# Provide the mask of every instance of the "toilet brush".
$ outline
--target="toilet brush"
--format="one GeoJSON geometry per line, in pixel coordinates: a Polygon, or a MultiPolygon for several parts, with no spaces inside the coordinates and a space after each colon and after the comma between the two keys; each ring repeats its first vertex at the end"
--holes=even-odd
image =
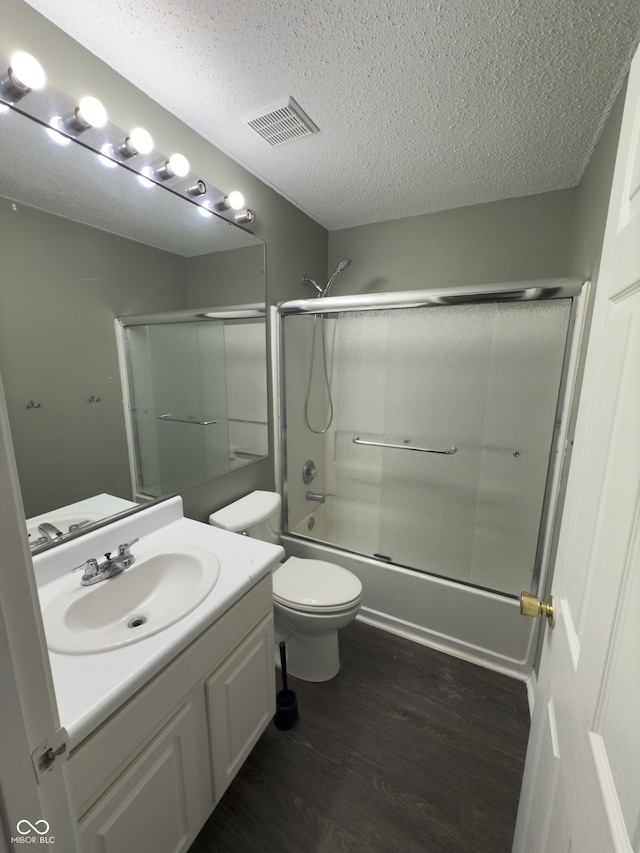
{"type": "Polygon", "coordinates": [[[294,726],[298,718],[298,709],[296,695],[293,691],[288,689],[287,682],[286,659],[286,654],[285,641],[279,642],[283,689],[278,692],[276,698],[276,712],[274,718],[274,723],[276,727],[282,730],[287,730],[294,726]]]}

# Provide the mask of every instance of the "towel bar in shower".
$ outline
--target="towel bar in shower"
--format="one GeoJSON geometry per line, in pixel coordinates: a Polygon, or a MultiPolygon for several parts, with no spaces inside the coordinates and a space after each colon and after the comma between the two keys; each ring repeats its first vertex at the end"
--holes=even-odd
{"type": "Polygon", "coordinates": [[[372,446],[392,449],[396,449],[413,451],[443,455],[451,455],[457,453],[457,447],[453,446],[449,449],[445,450],[434,449],[402,444],[394,444],[381,442],[362,440],[359,436],[355,436],[352,440],[353,444],[372,446]]]}
{"type": "Polygon", "coordinates": [[[182,415],[171,413],[157,415],[157,419],[173,421],[182,423],[186,423],[204,426],[216,424],[218,420],[204,420],[200,419],[196,416],[182,415]]]}

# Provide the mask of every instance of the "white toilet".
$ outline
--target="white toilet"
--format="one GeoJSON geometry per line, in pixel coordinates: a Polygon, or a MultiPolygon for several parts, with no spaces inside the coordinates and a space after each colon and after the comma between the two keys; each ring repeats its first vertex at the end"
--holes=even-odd
{"type": "MultiPolygon", "coordinates": [[[[285,640],[287,644],[287,667],[290,674],[303,680],[317,682],[329,680],[337,674],[340,668],[338,632],[355,618],[360,608],[362,599],[362,586],[360,580],[346,569],[325,561],[289,557],[273,573],[273,588],[276,640],[285,640]]],[[[209,522],[214,526],[272,543],[279,542],[281,499],[279,494],[265,491],[256,491],[210,515],[209,522]]]]}

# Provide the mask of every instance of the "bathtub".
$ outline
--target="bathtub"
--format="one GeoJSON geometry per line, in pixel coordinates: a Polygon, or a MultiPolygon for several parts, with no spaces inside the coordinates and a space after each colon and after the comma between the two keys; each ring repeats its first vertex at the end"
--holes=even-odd
{"type": "Polygon", "coordinates": [[[382,560],[361,555],[320,540],[331,540],[331,503],[316,508],[292,526],[291,531],[282,535],[282,543],[288,555],[331,561],[353,572],[363,584],[363,603],[358,619],[372,625],[441,651],[526,681],[530,674],[535,650],[538,621],[521,616],[517,599],[410,569],[382,560]]]}

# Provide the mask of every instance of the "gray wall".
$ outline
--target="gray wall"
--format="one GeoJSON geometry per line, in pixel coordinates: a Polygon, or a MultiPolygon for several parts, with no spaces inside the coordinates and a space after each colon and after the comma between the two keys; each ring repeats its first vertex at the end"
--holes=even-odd
{"type": "MultiPolygon", "coordinates": [[[[593,305],[593,297],[597,282],[619,136],[626,90],[626,83],[618,96],[579,184],[575,191],[575,203],[567,268],[567,274],[592,281],[592,296],[587,318],[588,329],[593,305]]],[[[553,563],[560,531],[558,523],[553,533],[551,557],[553,563]]],[[[577,393],[581,385],[586,353],[584,351],[577,375],[577,393]]],[[[541,655],[543,634],[540,634],[534,667],[538,669],[541,655]]],[[[578,412],[578,406],[574,406],[569,430],[573,433],[578,412]]],[[[553,578],[550,572],[543,593],[546,597],[550,593],[553,578]]],[[[566,479],[560,495],[560,507],[565,497],[566,479]]]]}
{"type": "Polygon", "coordinates": [[[188,307],[196,308],[229,305],[244,304],[264,301],[264,290],[265,251],[262,245],[248,247],[193,257],[186,259],[188,307]]]}
{"type": "Polygon", "coordinates": [[[131,500],[131,489],[114,319],[125,314],[175,310],[186,307],[186,271],[184,258],[0,198],[0,361],[26,515],[31,516],[104,492],[131,500]],[[40,404],[40,408],[25,408],[30,399],[40,404]],[[88,403],[91,395],[101,398],[99,403],[88,403]]]}
{"type": "MultiPolygon", "coordinates": [[[[89,91],[107,103],[111,120],[122,128],[144,125],[152,131],[158,151],[182,151],[189,157],[194,173],[223,190],[240,189],[257,217],[250,230],[266,242],[267,304],[309,293],[299,285],[302,273],[321,280],[326,276],[328,253],[330,267],[343,257],[351,257],[355,263],[335,281],[334,294],[550,277],[593,267],[598,254],[596,233],[600,227],[602,186],[595,173],[583,181],[580,188],[503,201],[434,214],[338,231],[330,234],[304,214],[89,53],[20,0],[4,0],[0,52],[8,55],[17,45],[36,54],[46,68],[51,85],[77,98],[89,91]],[[573,208],[582,190],[583,198],[578,205],[581,226],[571,233],[573,208]]],[[[267,459],[187,490],[184,494],[186,514],[204,520],[210,511],[254,488],[273,488],[273,459],[267,459]]]]}
{"type": "MultiPolygon", "coordinates": [[[[238,189],[245,195],[248,206],[256,212],[256,220],[249,229],[266,242],[267,303],[300,295],[300,278],[303,273],[322,279],[326,274],[327,232],[283,198],[161,107],[37,13],[21,0],[4,0],[0,44],[0,52],[7,56],[18,46],[35,54],[45,67],[50,85],[72,96],[79,97],[90,92],[107,104],[111,121],[123,129],[143,125],[153,134],[155,148],[166,153],[181,151],[188,157],[193,172],[211,184],[225,190],[238,189]]],[[[274,488],[273,460],[268,458],[187,490],[183,494],[186,514],[204,520],[211,511],[255,488],[274,488]]]]}
{"type": "Polygon", "coordinates": [[[570,189],[445,211],[437,213],[334,231],[329,234],[329,269],[342,258],[351,257],[354,264],[335,281],[333,293],[373,292],[513,281],[566,275],[575,192],[570,189]]]}
{"type": "Polygon", "coordinates": [[[596,282],[600,261],[610,194],[627,84],[624,85],[614,105],[589,163],[575,192],[575,206],[568,266],[568,274],[579,276],[596,282]]]}

